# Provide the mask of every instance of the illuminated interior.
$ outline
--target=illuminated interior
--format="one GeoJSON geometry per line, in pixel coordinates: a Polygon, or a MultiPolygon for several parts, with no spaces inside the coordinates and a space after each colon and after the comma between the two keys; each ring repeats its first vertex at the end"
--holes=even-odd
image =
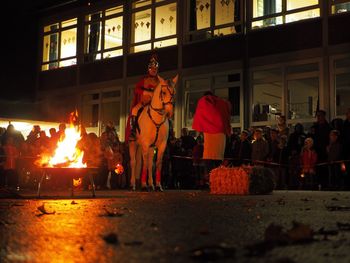
{"type": "MultiPolygon", "coordinates": [[[[176,10],[177,6],[176,3],[171,3],[166,5],[157,6],[153,15],[151,8],[139,11],[135,11],[132,15],[132,29],[131,35],[132,43],[135,44],[143,42],[151,41],[153,42],[153,48],[159,48],[178,44],[176,37],[170,38],[167,37],[175,36],[177,31],[177,15],[176,10]],[[154,16],[155,24],[154,28],[152,26],[152,16],[154,16]],[[156,39],[152,40],[152,30],[155,30],[154,34],[156,39]],[[158,39],[162,39],[163,40],[154,41],[158,39]]],[[[149,50],[152,48],[152,43],[142,43],[142,44],[133,46],[131,49],[131,52],[139,52],[149,50]]],[[[134,5],[136,7],[149,5],[150,1],[137,1],[134,5]]]]}
{"type": "Polygon", "coordinates": [[[69,66],[76,64],[77,42],[77,18],[67,20],[62,22],[50,25],[44,27],[43,50],[43,60],[42,70],[55,69],[53,68],[69,66]]]}
{"type": "MultiPolygon", "coordinates": [[[[305,1],[296,0],[277,0],[269,2],[270,4],[266,4],[267,2],[263,0],[253,0],[253,18],[257,18],[259,17],[281,13],[283,14],[286,11],[294,10],[302,8],[314,6],[319,4],[319,0],[303,0],[305,1]],[[286,1],[286,9],[284,12],[282,8],[284,1],[286,1]]],[[[317,8],[312,9],[280,16],[254,21],[252,23],[252,29],[257,28],[276,25],[283,24],[283,18],[285,19],[285,23],[288,23],[298,21],[305,19],[314,18],[320,16],[320,10],[321,9],[317,8]]]]}

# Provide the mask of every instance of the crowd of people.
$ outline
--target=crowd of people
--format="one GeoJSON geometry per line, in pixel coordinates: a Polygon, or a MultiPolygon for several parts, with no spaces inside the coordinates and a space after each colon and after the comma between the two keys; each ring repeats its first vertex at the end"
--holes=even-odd
{"type": "MultiPolygon", "coordinates": [[[[349,175],[350,165],[350,108],[345,119],[334,119],[329,123],[326,119],[326,112],[319,110],[314,124],[306,132],[303,125],[299,123],[291,127],[287,126],[285,116],[280,116],[275,126],[259,128],[252,128],[239,132],[235,130],[227,137],[225,153],[224,165],[238,166],[243,165],[261,165],[271,168],[275,175],[276,189],[316,189],[320,187],[324,189],[349,189],[350,185],[349,175]]],[[[34,163],[42,153],[49,153],[54,151],[58,140],[64,136],[65,124],[59,125],[58,129],[51,128],[48,136],[38,125],[34,125],[32,130],[26,139],[11,123],[7,128],[0,128],[0,186],[16,187],[35,187],[40,177],[40,170],[34,163]]],[[[97,189],[119,189],[130,188],[130,169],[128,147],[127,143],[120,141],[113,124],[109,123],[100,137],[93,133],[87,133],[83,127],[81,131],[81,139],[76,146],[84,152],[83,161],[90,167],[99,167],[94,177],[97,189]],[[115,168],[119,164],[122,168],[119,173],[115,168]]],[[[190,134],[187,128],[183,128],[181,136],[176,139],[172,128],[170,131],[167,148],[163,157],[162,184],[166,189],[180,188],[184,189],[203,188],[208,187],[209,170],[207,163],[203,158],[203,148],[204,136],[200,133],[190,134]]],[[[83,187],[88,187],[88,181],[83,187]]]]}
{"type": "MultiPolygon", "coordinates": [[[[7,128],[0,128],[0,187],[8,187],[13,189],[26,188],[36,188],[43,171],[40,167],[45,167],[45,164],[39,163],[43,156],[53,156],[54,152],[57,147],[58,141],[64,139],[66,127],[66,124],[61,123],[57,130],[53,127],[49,129],[49,135],[38,125],[34,125],[29,135],[25,138],[21,132],[17,131],[13,125],[9,124],[7,128]]],[[[124,143],[119,140],[118,135],[112,123],[108,123],[105,130],[100,137],[93,133],[87,133],[83,126],[81,129],[81,137],[76,146],[76,148],[83,152],[83,162],[87,164],[87,167],[95,167],[94,179],[97,189],[113,189],[126,187],[128,181],[125,174],[129,174],[123,169],[116,170],[117,165],[124,167],[128,167],[128,157],[127,148],[124,143]]],[[[88,188],[88,182],[83,178],[83,183],[82,187],[88,188]]]]}

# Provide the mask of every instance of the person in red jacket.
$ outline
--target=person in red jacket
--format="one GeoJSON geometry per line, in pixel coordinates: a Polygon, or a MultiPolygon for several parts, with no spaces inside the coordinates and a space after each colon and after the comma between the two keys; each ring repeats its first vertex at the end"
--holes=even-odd
{"type": "Polygon", "coordinates": [[[19,189],[18,188],[18,175],[16,169],[16,165],[17,159],[19,156],[19,151],[15,145],[14,142],[14,138],[12,137],[8,137],[3,148],[4,153],[5,155],[5,159],[3,167],[4,169],[5,179],[5,183],[6,181],[8,182],[8,186],[19,189]]]}
{"type": "Polygon", "coordinates": [[[304,146],[302,150],[300,158],[302,170],[301,173],[301,180],[302,186],[305,186],[306,181],[310,180],[311,178],[311,185],[313,188],[314,178],[316,174],[315,170],[315,166],[317,162],[318,157],[316,152],[313,148],[313,139],[311,138],[306,138],[305,141],[304,146]]]}
{"type": "Polygon", "coordinates": [[[220,98],[208,90],[198,101],[193,121],[192,128],[195,130],[204,134],[204,142],[203,159],[206,159],[208,164],[208,172],[212,169],[220,165],[220,164],[224,158],[224,154],[226,142],[226,136],[231,136],[231,127],[230,123],[231,109],[231,103],[227,100],[220,98]]]}
{"type": "Polygon", "coordinates": [[[134,140],[136,139],[136,118],[140,109],[141,109],[145,106],[150,103],[153,96],[153,92],[159,82],[158,76],[159,64],[156,55],[153,54],[149,62],[148,67],[148,74],[141,79],[136,85],[134,91],[133,101],[132,101],[130,114],[128,118],[126,130],[125,135],[126,136],[125,141],[134,140]]]}

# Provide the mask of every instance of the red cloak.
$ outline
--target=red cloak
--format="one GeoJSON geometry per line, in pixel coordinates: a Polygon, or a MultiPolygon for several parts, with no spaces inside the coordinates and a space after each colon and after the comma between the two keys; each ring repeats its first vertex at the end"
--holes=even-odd
{"type": "Polygon", "coordinates": [[[231,114],[231,105],[229,101],[225,100],[213,95],[206,95],[201,98],[198,102],[193,121],[192,128],[197,131],[207,133],[213,134],[218,133],[223,133],[227,135],[231,134],[230,116],[231,114]]]}

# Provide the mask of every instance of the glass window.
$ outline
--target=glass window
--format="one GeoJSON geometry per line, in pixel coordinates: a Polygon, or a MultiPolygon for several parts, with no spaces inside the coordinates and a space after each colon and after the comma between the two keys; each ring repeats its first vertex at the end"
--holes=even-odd
{"type": "Polygon", "coordinates": [[[240,123],[240,87],[228,87],[230,88],[215,89],[215,94],[219,97],[227,100],[230,101],[232,107],[231,114],[231,123],[240,123]]]}
{"type": "Polygon", "coordinates": [[[77,42],[77,18],[64,21],[45,26],[43,29],[44,33],[43,37],[42,70],[46,70],[53,69],[60,67],[70,66],[76,64],[77,42]]]}
{"type": "Polygon", "coordinates": [[[270,82],[272,83],[257,84],[253,85],[253,97],[252,114],[252,118],[253,122],[266,121],[277,120],[277,116],[281,114],[282,110],[282,82],[270,82]]]}
{"type": "Polygon", "coordinates": [[[105,33],[104,37],[105,41],[105,49],[109,49],[117,47],[121,47],[123,43],[123,18],[124,17],[120,16],[119,17],[111,18],[112,19],[107,19],[105,23],[105,33]]]}
{"type": "Polygon", "coordinates": [[[332,0],[332,14],[337,14],[341,13],[348,12],[350,11],[350,1],[343,2],[345,1],[332,0]]]}
{"type": "Polygon", "coordinates": [[[288,111],[288,119],[301,119],[314,118],[318,102],[319,82],[318,78],[308,78],[306,79],[299,79],[288,81],[287,87],[288,89],[287,101],[288,111]]]}
{"type": "Polygon", "coordinates": [[[61,51],[61,58],[63,58],[72,57],[76,55],[76,51],[77,47],[76,42],[77,28],[74,28],[63,31],[62,30],[61,37],[61,45],[60,43],[61,48],[60,53],[61,51]]]}
{"type": "Polygon", "coordinates": [[[288,23],[320,16],[320,5],[319,0],[258,0],[253,0],[253,8],[252,29],[270,26],[273,26],[285,23],[288,23]]]}
{"type": "Polygon", "coordinates": [[[350,72],[346,73],[336,75],[335,82],[336,102],[336,114],[337,116],[346,114],[348,108],[350,108],[350,103],[349,105],[350,97],[350,72]]]}
{"type": "Polygon", "coordinates": [[[152,10],[148,9],[143,11],[133,13],[132,18],[132,29],[133,27],[132,34],[132,42],[135,43],[146,41],[151,39],[151,22],[152,10]]]}
{"type": "Polygon", "coordinates": [[[296,65],[287,67],[287,73],[290,74],[302,73],[309,72],[314,72],[319,70],[318,63],[312,63],[308,64],[296,65]]]}
{"type": "Polygon", "coordinates": [[[279,79],[281,78],[282,70],[279,68],[272,68],[274,69],[262,70],[261,70],[253,72],[253,80],[258,80],[275,78],[279,79]]]}
{"type": "Polygon", "coordinates": [[[302,20],[312,18],[319,17],[320,15],[320,9],[318,8],[316,9],[314,9],[301,12],[291,14],[287,15],[286,16],[286,23],[288,23],[302,20]]]}
{"type": "Polygon", "coordinates": [[[303,1],[297,0],[287,0],[287,10],[290,10],[302,8],[314,5],[318,5],[319,4],[319,0],[301,0],[303,1]]]}
{"type": "Polygon", "coordinates": [[[210,38],[214,36],[222,36],[241,32],[241,0],[188,0],[188,6],[189,26],[188,41],[194,41],[201,40],[210,38]]]}
{"type": "Polygon", "coordinates": [[[105,125],[110,122],[114,123],[115,127],[116,125],[117,132],[119,131],[120,115],[120,102],[118,101],[114,101],[112,102],[103,102],[101,106],[101,119],[102,125],[105,125]]]}
{"type": "Polygon", "coordinates": [[[176,34],[176,20],[177,22],[176,15],[176,3],[171,3],[173,4],[165,5],[156,8],[156,13],[155,18],[156,22],[155,35],[156,38],[160,38],[176,34]]]}
{"type": "Polygon", "coordinates": [[[263,0],[253,0],[253,16],[254,18],[263,16],[270,15],[281,12],[282,10],[282,0],[267,0],[269,1],[263,0]]]}
{"type": "Polygon", "coordinates": [[[176,1],[153,1],[133,1],[133,11],[131,17],[131,45],[130,52],[133,53],[149,50],[156,48],[160,48],[177,44],[176,33],[177,35],[177,6],[176,1]],[[154,21],[155,25],[152,25],[152,21],[154,21]]]}
{"type": "Polygon", "coordinates": [[[97,104],[84,104],[82,107],[82,111],[81,115],[82,123],[86,128],[93,127],[98,127],[98,117],[99,105],[97,104]]]}
{"type": "Polygon", "coordinates": [[[91,61],[114,57],[123,55],[123,7],[122,5],[114,7],[101,11],[91,14],[86,17],[85,28],[85,61],[91,61]]]}
{"type": "Polygon", "coordinates": [[[199,99],[203,96],[204,92],[205,91],[192,91],[188,93],[187,94],[186,98],[185,117],[185,126],[187,127],[191,127],[192,125],[193,119],[197,105],[199,99]]]}

